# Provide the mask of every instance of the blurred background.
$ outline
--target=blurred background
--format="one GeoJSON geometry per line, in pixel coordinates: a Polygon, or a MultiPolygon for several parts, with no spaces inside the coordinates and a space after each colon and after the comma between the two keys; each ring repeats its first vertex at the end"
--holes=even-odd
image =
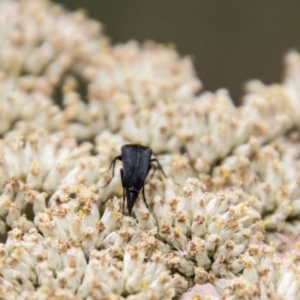
{"type": "Polygon", "coordinates": [[[204,89],[213,91],[222,87],[227,88],[236,104],[241,102],[244,83],[251,79],[257,78],[268,84],[281,81],[283,71],[283,56],[289,49],[300,50],[300,0],[294,0],[163,0],[155,1],[147,0],[58,0],[57,3],[63,4],[66,8],[74,10],[85,8],[88,12],[89,16],[102,22],[105,26],[105,33],[112,39],[113,43],[125,42],[133,38],[141,42],[149,39],[161,43],[174,43],[181,55],[190,55],[193,59],[197,73],[204,85],[204,89]]]}

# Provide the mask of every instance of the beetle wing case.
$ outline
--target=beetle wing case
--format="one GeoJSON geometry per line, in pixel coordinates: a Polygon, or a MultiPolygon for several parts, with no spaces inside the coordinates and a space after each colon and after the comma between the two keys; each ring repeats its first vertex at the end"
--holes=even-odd
{"type": "Polygon", "coordinates": [[[140,145],[131,144],[129,145],[124,145],[121,149],[122,154],[123,172],[123,181],[125,189],[134,188],[139,191],[143,188],[145,180],[149,171],[150,167],[149,163],[151,159],[152,152],[151,148],[140,145]]]}

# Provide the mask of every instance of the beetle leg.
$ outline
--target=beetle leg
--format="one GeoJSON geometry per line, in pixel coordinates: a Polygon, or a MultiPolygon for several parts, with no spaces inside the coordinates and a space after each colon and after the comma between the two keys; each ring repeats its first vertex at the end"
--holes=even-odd
{"type": "Polygon", "coordinates": [[[121,180],[123,191],[123,215],[124,217],[125,202],[125,191],[123,179],[123,169],[120,169],[120,174],[121,180]]]}
{"type": "Polygon", "coordinates": [[[123,169],[120,169],[120,174],[123,190],[123,215],[124,217],[125,203],[125,191],[123,179],[123,169]]]}
{"type": "Polygon", "coordinates": [[[118,156],[116,157],[112,160],[112,161],[108,170],[106,171],[104,172],[106,172],[112,168],[113,168],[112,175],[112,176],[109,180],[105,185],[100,188],[102,188],[106,187],[111,181],[113,179],[115,170],[115,166],[116,160],[122,160],[122,156],[118,156]]]}
{"type": "Polygon", "coordinates": [[[149,207],[146,201],[145,194],[144,186],[143,185],[142,192],[144,202],[146,205],[146,206],[150,212],[150,210],[149,207]]]}
{"type": "Polygon", "coordinates": [[[122,207],[123,212],[123,216],[124,216],[125,206],[125,190],[123,187],[123,209],[122,207]]]}
{"type": "Polygon", "coordinates": [[[167,178],[160,163],[159,162],[156,158],[154,158],[149,161],[151,162],[156,162],[157,163],[160,170],[164,176],[166,178],[167,178]]]}

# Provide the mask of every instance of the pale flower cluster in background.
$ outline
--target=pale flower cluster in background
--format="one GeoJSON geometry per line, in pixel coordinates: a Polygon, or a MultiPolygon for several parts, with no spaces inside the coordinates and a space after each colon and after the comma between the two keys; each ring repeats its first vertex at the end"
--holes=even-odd
{"type": "Polygon", "coordinates": [[[95,300],[136,299],[174,299],[196,284],[213,284],[221,297],[193,291],[193,300],[216,299],[300,299],[300,255],[297,250],[287,253],[284,259],[278,258],[275,251],[287,250],[275,232],[285,233],[294,242],[299,235],[300,226],[300,55],[294,51],[285,56],[285,77],[282,83],[268,86],[257,80],[248,83],[243,105],[236,107],[225,89],[199,93],[203,85],[196,75],[190,58],[180,56],[172,46],[147,42],[141,45],[135,41],[111,46],[99,22],[88,19],[82,11],[72,13],[45,0],[2,0],[0,4],[0,281],[0,299],[14,300],[45,299],[95,300]],[[114,179],[105,187],[111,176],[110,163],[125,143],[139,143],[151,147],[166,173],[167,179],[158,171],[149,174],[145,187],[149,211],[141,198],[137,198],[132,217],[122,216],[123,198],[119,171],[121,163],[116,165],[114,179]]]}

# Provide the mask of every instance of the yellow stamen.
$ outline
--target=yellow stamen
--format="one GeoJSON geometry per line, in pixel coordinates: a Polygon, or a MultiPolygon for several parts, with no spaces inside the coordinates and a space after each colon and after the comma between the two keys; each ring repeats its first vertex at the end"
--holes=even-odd
{"type": "Polygon", "coordinates": [[[140,105],[140,109],[145,109],[146,108],[146,104],[145,103],[141,103],[140,105]]]}
{"type": "Polygon", "coordinates": [[[172,159],[174,162],[178,162],[179,160],[179,156],[178,155],[174,155],[172,158],[172,159]]]}
{"type": "Polygon", "coordinates": [[[265,219],[264,221],[263,219],[263,224],[265,227],[268,223],[269,225],[269,219],[265,219]]]}
{"type": "Polygon", "coordinates": [[[70,156],[66,156],[65,159],[66,162],[70,161],[70,156]]]}
{"type": "Polygon", "coordinates": [[[177,226],[175,229],[175,233],[178,234],[182,233],[181,232],[181,227],[177,226]]]}
{"type": "Polygon", "coordinates": [[[269,245],[271,246],[269,247],[274,247],[275,246],[275,242],[274,241],[270,241],[269,245]]]}
{"type": "Polygon", "coordinates": [[[227,170],[222,169],[221,172],[221,176],[223,179],[227,179],[229,175],[229,171],[227,170]]]}
{"type": "Polygon", "coordinates": [[[73,187],[73,191],[76,192],[80,191],[79,190],[79,185],[74,185],[73,187]]]}
{"type": "Polygon", "coordinates": [[[17,250],[14,250],[14,254],[18,259],[20,255],[20,253],[19,249],[15,249],[17,250]]]}
{"type": "Polygon", "coordinates": [[[121,106],[125,106],[129,104],[129,100],[127,98],[123,98],[119,101],[119,105],[121,106]]]}
{"type": "Polygon", "coordinates": [[[171,98],[167,98],[166,101],[167,104],[169,105],[173,104],[173,99],[171,98]]]}
{"type": "Polygon", "coordinates": [[[64,94],[70,92],[72,90],[72,86],[70,84],[66,84],[62,87],[62,91],[64,94]]]}
{"type": "Polygon", "coordinates": [[[31,164],[31,168],[38,168],[38,164],[37,160],[33,160],[31,164]]]}
{"type": "Polygon", "coordinates": [[[146,281],[144,279],[141,284],[142,291],[145,291],[147,289],[148,285],[146,281]]]}
{"type": "Polygon", "coordinates": [[[112,213],[113,218],[116,219],[118,215],[117,211],[115,210],[113,210],[112,213]]]}
{"type": "Polygon", "coordinates": [[[219,218],[217,221],[217,225],[219,228],[222,227],[225,222],[223,219],[219,218]]]}
{"type": "Polygon", "coordinates": [[[89,13],[87,9],[83,8],[79,8],[77,11],[77,13],[78,13],[84,17],[84,18],[88,18],[89,17],[89,13]]]}
{"type": "Polygon", "coordinates": [[[219,126],[218,128],[218,132],[221,136],[222,135],[224,134],[226,130],[224,126],[219,126]]]}
{"type": "Polygon", "coordinates": [[[245,203],[241,203],[239,206],[241,212],[245,212],[245,203]]]}

